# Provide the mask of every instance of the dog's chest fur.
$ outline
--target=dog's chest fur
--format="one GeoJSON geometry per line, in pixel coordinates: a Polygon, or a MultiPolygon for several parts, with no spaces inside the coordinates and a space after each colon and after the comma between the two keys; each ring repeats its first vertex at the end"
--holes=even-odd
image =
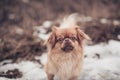
{"type": "Polygon", "coordinates": [[[64,78],[68,78],[73,75],[79,74],[80,71],[79,71],[81,67],[80,68],[81,65],[82,57],[72,53],[69,53],[65,54],[55,54],[54,57],[52,56],[53,63],[53,67],[54,67],[56,71],[55,70],[56,75],[57,75],[62,78],[63,77],[64,78]]]}
{"type": "Polygon", "coordinates": [[[56,63],[58,64],[57,69],[58,67],[58,75],[62,73],[62,74],[66,76],[71,73],[73,69],[76,64],[75,65],[75,61],[71,55],[67,55],[67,56],[60,58],[59,57],[56,63]]]}

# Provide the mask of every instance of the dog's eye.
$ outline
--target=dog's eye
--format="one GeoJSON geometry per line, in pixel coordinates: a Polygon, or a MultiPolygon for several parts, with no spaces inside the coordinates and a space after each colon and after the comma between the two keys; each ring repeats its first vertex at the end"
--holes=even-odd
{"type": "Polygon", "coordinates": [[[76,36],[74,35],[72,35],[71,39],[74,40],[76,40],[76,36]]]}
{"type": "Polygon", "coordinates": [[[56,40],[59,42],[63,41],[63,38],[60,37],[56,40]]]}

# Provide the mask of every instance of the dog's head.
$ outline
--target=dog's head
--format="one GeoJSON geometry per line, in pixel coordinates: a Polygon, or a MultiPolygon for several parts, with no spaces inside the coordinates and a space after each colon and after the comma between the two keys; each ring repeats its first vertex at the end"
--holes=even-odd
{"type": "Polygon", "coordinates": [[[89,39],[89,37],[82,31],[77,27],[71,28],[66,28],[62,29],[57,27],[53,27],[52,32],[47,42],[49,46],[50,49],[51,47],[51,51],[53,49],[58,51],[62,51],[67,53],[68,52],[73,51],[79,48],[80,47],[82,47],[82,43],[84,39],[89,39]]]}

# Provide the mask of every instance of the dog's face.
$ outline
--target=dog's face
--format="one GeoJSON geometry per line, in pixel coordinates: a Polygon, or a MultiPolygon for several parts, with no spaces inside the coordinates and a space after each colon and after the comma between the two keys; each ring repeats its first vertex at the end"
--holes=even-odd
{"type": "Polygon", "coordinates": [[[82,43],[84,39],[86,39],[90,38],[77,27],[73,28],[67,28],[63,29],[55,27],[52,29],[52,34],[50,36],[48,40],[48,43],[51,49],[56,50],[60,52],[62,51],[66,53],[69,52],[76,50],[80,47],[82,47],[82,43]]]}

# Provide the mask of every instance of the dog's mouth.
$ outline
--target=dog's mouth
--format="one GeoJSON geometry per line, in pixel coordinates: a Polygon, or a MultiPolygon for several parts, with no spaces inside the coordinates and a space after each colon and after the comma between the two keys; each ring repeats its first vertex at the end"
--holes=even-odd
{"type": "Polygon", "coordinates": [[[74,48],[72,45],[66,45],[62,48],[61,48],[63,51],[68,52],[72,51],[74,48]]]}

